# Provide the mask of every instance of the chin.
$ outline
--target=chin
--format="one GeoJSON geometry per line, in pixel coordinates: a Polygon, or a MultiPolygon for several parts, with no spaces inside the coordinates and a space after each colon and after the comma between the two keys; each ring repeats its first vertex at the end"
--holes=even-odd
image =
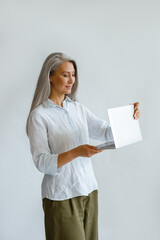
{"type": "Polygon", "coordinates": [[[71,90],[68,90],[68,92],[67,90],[65,94],[71,93],[71,90]]]}
{"type": "Polygon", "coordinates": [[[72,92],[65,92],[64,95],[68,95],[72,92]]]}

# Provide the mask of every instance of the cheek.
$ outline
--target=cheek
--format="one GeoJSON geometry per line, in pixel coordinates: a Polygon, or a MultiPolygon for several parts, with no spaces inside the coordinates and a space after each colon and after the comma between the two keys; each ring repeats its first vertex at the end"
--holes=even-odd
{"type": "Polygon", "coordinates": [[[59,86],[66,86],[67,82],[67,80],[63,78],[59,78],[58,83],[59,86]]]}

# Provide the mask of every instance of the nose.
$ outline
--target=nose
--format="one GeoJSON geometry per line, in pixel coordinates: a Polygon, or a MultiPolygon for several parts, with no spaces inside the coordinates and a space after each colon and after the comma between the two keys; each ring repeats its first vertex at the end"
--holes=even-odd
{"type": "Polygon", "coordinates": [[[74,76],[70,76],[69,79],[69,83],[73,83],[74,81],[74,76]]]}

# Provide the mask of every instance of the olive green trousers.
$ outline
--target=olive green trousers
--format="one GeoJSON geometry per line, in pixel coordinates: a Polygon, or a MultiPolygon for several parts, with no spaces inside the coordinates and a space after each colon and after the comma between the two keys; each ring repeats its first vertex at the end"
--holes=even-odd
{"type": "Polygon", "coordinates": [[[51,200],[47,198],[43,198],[44,221],[45,227],[45,232],[46,240],[98,240],[98,190],[94,190],[87,196],[80,196],[60,201],[51,200]]]}

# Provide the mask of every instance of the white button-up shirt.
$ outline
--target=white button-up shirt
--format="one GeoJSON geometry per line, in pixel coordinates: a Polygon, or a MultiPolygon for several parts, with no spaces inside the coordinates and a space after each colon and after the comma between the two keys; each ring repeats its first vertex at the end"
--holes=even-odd
{"type": "Polygon", "coordinates": [[[110,125],[107,121],[100,119],[93,114],[89,109],[79,102],[73,101],[67,96],[63,102],[63,107],[54,104],[49,98],[41,104],[30,113],[28,124],[28,130],[31,154],[35,165],[38,170],[44,174],[41,186],[41,195],[42,199],[45,197],[54,200],[63,200],[83,195],[88,196],[89,193],[98,188],[98,185],[93,171],[91,159],[90,157],[78,157],[69,162],[61,167],[57,168],[57,160],[59,154],[70,150],[80,145],[89,144],[89,138],[97,139],[105,142],[113,139],[110,125]]]}

